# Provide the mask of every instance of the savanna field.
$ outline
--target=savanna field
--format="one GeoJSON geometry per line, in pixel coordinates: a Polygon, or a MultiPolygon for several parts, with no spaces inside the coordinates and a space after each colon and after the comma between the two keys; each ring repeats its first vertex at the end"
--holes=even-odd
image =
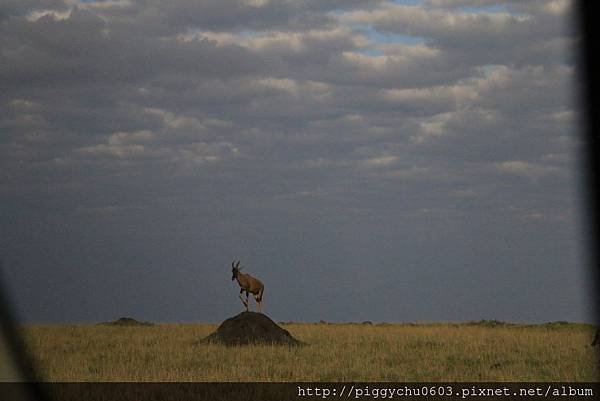
{"type": "Polygon", "coordinates": [[[598,347],[590,347],[596,327],[587,324],[557,323],[530,325],[507,324],[493,321],[483,321],[473,323],[405,324],[365,324],[291,323],[280,325],[307,345],[299,347],[258,345],[229,347],[200,341],[218,327],[214,324],[160,324],[149,326],[66,325],[28,325],[21,328],[27,346],[44,381],[365,381],[599,381],[598,347]]]}

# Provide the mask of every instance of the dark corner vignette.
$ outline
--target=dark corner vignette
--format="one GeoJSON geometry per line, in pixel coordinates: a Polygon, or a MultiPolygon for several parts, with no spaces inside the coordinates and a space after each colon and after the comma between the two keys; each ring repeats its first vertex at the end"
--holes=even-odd
{"type": "Polygon", "coordinates": [[[589,275],[593,292],[592,309],[597,325],[600,325],[600,251],[599,247],[600,219],[598,196],[600,185],[600,164],[599,160],[600,144],[598,137],[599,123],[598,114],[593,107],[598,104],[598,75],[600,68],[597,58],[593,57],[598,47],[596,41],[598,36],[594,34],[594,15],[591,2],[583,1],[579,3],[579,28],[582,34],[582,41],[579,47],[578,61],[582,86],[580,95],[583,112],[582,123],[585,127],[582,133],[585,142],[582,167],[585,171],[583,186],[585,191],[584,196],[586,200],[585,211],[588,217],[585,227],[587,243],[585,247],[589,265],[589,275]]]}
{"type": "Polygon", "coordinates": [[[2,400],[13,401],[44,401],[49,400],[43,391],[33,363],[26,351],[23,341],[18,334],[17,325],[13,312],[14,310],[12,302],[8,298],[7,287],[4,276],[4,261],[0,255],[0,365],[2,365],[8,377],[0,377],[0,392],[2,400]]]}

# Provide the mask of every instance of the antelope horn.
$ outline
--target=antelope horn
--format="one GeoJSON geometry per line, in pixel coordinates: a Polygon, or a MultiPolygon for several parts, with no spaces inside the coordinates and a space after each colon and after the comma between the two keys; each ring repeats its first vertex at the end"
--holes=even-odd
{"type": "Polygon", "coordinates": [[[235,261],[232,262],[232,267],[235,268],[235,261]]]}
{"type": "Polygon", "coordinates": [[[235,267],[238,268],[239,268],[240,262],[241,261],[237,261],[237,263],[235,267]]]}

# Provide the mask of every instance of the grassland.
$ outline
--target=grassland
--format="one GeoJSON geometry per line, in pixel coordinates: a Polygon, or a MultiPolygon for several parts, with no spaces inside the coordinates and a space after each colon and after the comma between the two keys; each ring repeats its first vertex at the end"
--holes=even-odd
{"type": "Polygon", "coordinates": [[[515,325],[488,322],[458,324],[315,324],[305,323],[281,325],[295,337],[307,343],[305,347],[259,346],[233,347],[200,343],[201,339],[217,328],[211,324],[162,324],[151,326],[125,327],[93,325],[31,325],[22,327],[23,336],[43,380],[50,381],[599,381],[598,350],[589,346],[596,328],[589,325],[577,324],[515,325]]]}

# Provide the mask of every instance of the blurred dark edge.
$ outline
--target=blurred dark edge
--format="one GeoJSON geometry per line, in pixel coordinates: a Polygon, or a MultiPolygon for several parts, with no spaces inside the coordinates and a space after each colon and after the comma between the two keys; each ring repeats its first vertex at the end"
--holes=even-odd
{"type": "Polygon", "coordinates": [[[19,335],[13,313],[14,308],[8,298],[5,283],[2,282],[4,274],[4,261],[0,256],[0,339],[7,348],[5,354],[0,354],[0,364],[7,366],[13,365],[16,371],[12,375],[18,377],[19,383],[15,383],[12,387],[11,398],[5,398],[7,394],[2,394],[2,399],[15,400],[38,400],[42,401],[47,399],[46,395],[43,391],[39,382],[32,361],[27,353],[22,339],[19,335]],[[9,360],[2,360],[5,358],[9,360]]]}
{"type": "Polygon", "coordinates": [[[580,70],[578,73],[581,80],[581,90],[580,97],[583,114],[582,124],[586,124],[582,129],[585,142],[582,167],[585,172],[582,176],[586,179],[583,186],[586,202],[584,211],[589,218],[588,223],[583,227],[587,231],[585,249],[587,253],[588,272],[593,292],[592,299],[592,311],[596,320],[596,325],[600,324],[600,271],[599,267],[600,253],[598,240],[600,233],[600,218],[598,196],[598,192],[600,188],[599,159],[600,152],[598,135],[599,125],[598,113],[594,111],[594,106],[598,104],[598,75],[600,71],[599,63],[594,55],[598,56],[597,36],[593,33],[597,15],[594,11],[593,2],[589,1],[579,1],[578,18],[580,32],[582,32],[582,44],[579,48],[579,58],[578,62],[580,70]]]}
{"type": "MultiPolygon", "coordinates": [[[[600,273],[598,263],[600,259],[600,253],[598,247],[598,239],[600,223],[600,214],[598,210],[599,166],[598,155],[600,150],[597,133],[599,128],[598,114],[594,112],[594,105],[598,103],[598,75],[600,68],[594,56],[597,47],[593,33],[594,24],[593,1],[581,1],[575,3],[579,8],[577,12],[578,28],[582,34],[582,41],[579,47],[578,62],[578,72],[581,85],[581,93],[578,94],[583,112],[585,128],[582,132],[584,136],[585,149],[582,168],[586,171],[584,184],[585,210],[589,222],[587,226],[587,243],[585,248],[588,253],[589,272],[593,287],[593,310],[596,320],[596,324],[600,323],[600,273]]],[[[0,282],[0,334],[12,353],[13,362],[16,367],[21,378],[22,384],[12,384],[11,397],[7,398],[8,394],[4,393],[2,399],[19,400],[48,400],[46,392],[39,382],[33,365],[26,352],[22,339],[18,336],[12,308],[7,296],[6,283],[0,282]]],[[[0,259],[0,280],[3,272],[2,259],[0,259]]],[[[0,388],[6,389],[7,384],[0,384],[0,388]]]]}

